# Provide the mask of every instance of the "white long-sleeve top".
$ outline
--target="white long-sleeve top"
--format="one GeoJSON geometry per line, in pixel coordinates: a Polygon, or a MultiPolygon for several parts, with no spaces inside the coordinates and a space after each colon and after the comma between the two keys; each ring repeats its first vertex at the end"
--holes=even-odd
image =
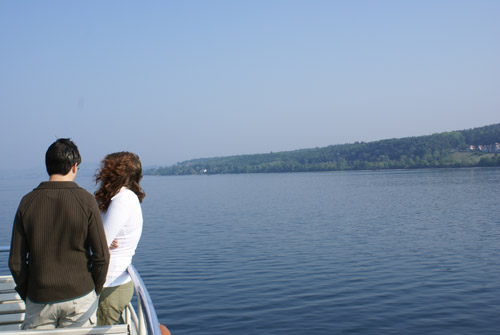
{"type": "Polygon", "coordinates": [[[105,213],[102,213],[102,217],[106,236],[109,248],[114,239],[119,243],[117,248],[110,250],[110,260],[109,267],[104,287],[112,287],[121,285],[130,281],[131,279],[125,270],[131,263],[141,236],[143,224],[143,220],[141,206],[137,195],[126,187],[122,187],[120,191],[112,199],[110,205],[105,213]]]}

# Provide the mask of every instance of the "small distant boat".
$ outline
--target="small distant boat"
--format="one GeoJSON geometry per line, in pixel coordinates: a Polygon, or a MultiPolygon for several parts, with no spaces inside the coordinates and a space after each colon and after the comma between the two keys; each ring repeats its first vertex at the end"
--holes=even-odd
{"type": "MultiPolygon", "coordinates": [[[[170,333],[167,328],[159,323],[155,309],[146,287],[139,274],[133,265],[130,265],[127,270],[134,284],[137,301],[137,313],[131,303],[126,307],[123,317],[125,324],[109,326],[100,326],[89,328],[80,327],[60,328],[48,330],[21,330],[20,328],[24,318],[25,306],[24,302],[20,297],[15,290],[15,283],[11,275],[6,275],[0,276],[0,335],[46,335],[50,334],[73,335],[93,334],[94,335],[106,334],[125,335],[169,335],[170,333]]],[[[0,253],[8,253],[10,249],[4,246],[0,246],[0,253]]]]}

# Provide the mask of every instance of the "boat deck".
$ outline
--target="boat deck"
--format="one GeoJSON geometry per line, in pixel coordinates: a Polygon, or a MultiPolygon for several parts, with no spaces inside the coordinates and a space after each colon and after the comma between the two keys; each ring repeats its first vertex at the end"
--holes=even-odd
{"type": "MultiPolygon", "coordinates": [[[[78,335],[89,334],[98,335],[102,334],[131,335],[161,335],[162,333],[153,304],[145,285],[136,269],[131,264],[127,270],[134,284],[135,292],[137,299],[137,314],[131,302],[126,308],[122,316],[127,324],[108,326],[100,326],[89,328],[78,327],[64,328],[60,328],[48,330],[21,330],[21,326],[25,315],[25,304],[18,294],[15,290],[15,283],[11,275],[0,276],[0,335],[36,335],[53,334],[78,335]]],[[[0,246],[0,253],[6,253],[10,250],[8,247],[0,246]]]]}

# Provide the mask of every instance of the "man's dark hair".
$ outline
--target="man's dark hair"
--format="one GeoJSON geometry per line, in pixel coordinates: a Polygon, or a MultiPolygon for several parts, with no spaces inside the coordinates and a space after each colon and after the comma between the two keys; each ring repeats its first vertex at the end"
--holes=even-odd
{"type": "Polygon", "coordinates": [[[48,149],[45,156],[46,168],[49,175],[59,174],[66,175],[75,164],[79,165],[81,162],[81,157],[77,147],[69,138],[62,138],[55,141],[48,149]]]}

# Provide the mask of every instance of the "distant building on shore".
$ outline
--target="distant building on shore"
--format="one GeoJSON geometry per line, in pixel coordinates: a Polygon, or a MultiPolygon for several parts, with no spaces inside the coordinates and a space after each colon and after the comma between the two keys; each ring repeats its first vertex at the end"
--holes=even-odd
{"type": "Polygon", "coordinates": [[[472,151],[477,151],[491,153],[499,153],[500,151],[500,143],[494,143],[496,144],[484,145],[477,145],[479,146],[471,145],[469,146],[469,150],[472,151]]]}

